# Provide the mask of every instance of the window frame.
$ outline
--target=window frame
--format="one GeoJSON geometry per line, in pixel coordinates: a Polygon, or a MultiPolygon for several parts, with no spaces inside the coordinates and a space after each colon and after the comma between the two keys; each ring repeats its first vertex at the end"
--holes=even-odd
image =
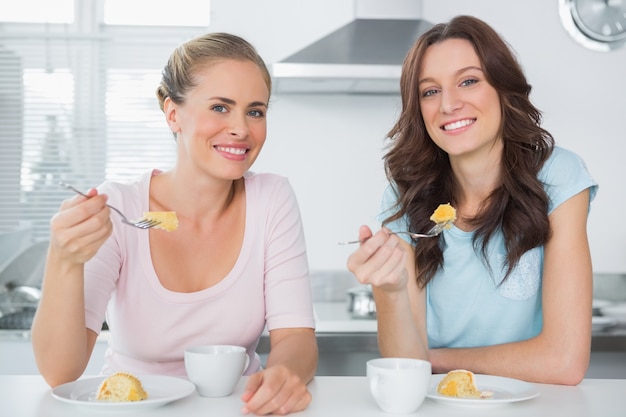
{"type": "MultiPolygon", "coordinates": [[[[107,166],[107,156],[99,160],[98,155],[105,154],[114,141],[124,140],[124,133],[107,131],[111,124],[108,120],[106,104],[110,74],[126,70],[130,75],[149,68],[151,73],[162,68],[171,52],[178,44],[207,31],[208,27],[186,26],[152,26],[104,25],[104,0],[75,0],[75,20],[72,24],[0,22],[0,45],[20,42],[64,43],[69,44],[67,56],[58,58],[66,64],[74,78],[73,90],[81,93],[75,93],[71,114],[72,124],[72,143],[82,163],[72,181],[77,187],[84,188],[96,186],[107,180],[131,180],[131,174],[110,172],[107,166]],[[137,55],[132,52],[145,49],[154,52],[146,55],[137,55]]],[[[0,186],[0,204],[0,218],[7,214],[8,219],[4,224],[0,219],[0,234],[17,228],[32,227],[35,240],[47,239],[49,234],[49,219],[56,211],[62,199],[72,197],[60,189],[48,184],[38,197],[33,199],[25,177],[24,156],[20,165],[20,190],[19,201],[15,201],[14,193],[7,194],[13,186],[0,186]]],[[[172,137],[162,117],[162,131],[151,146],[175,151],[172,137]]],[[[25,56],[28,60],[23,66],[27,68],[46,68],[46,57],[44,53],[25,56]]],[[[153,89],[149,96],[141,97],[144,103],[149,103],[161,115],[153,89]]],[[[150,158],[150,152],[138,153],[137,158],[150,158]]],[[[22,131],[21,143],[25,143],[27,139],[22,131]]],[[[22,105],[26,111],[26,104],[22,93],[22,105]]],[[[156,166],[153,168],[168,168],[168,166],[156,166]]],[[[154,161],[160,160],[157,154],[154,161]]]]}

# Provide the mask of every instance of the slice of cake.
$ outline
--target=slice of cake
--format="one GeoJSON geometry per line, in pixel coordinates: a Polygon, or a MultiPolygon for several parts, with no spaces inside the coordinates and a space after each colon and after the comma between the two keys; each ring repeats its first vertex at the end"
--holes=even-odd
{"type": "Polygon", "coordinates": [[[168,231],[172,231],[177,229],[178,225],[178,221],[177,217],[176,212],[168,211],[152,211],[148,212],[144,212],[144,219],[156,220],[160,222],[155,228],[162,229],[168,231]]]}
{"type": "Polygon", "coordinates": [[[118,372],[106,378],[101,384],[98,390],[96,399],[102,401],[121,402],[140,401],[148,398],[148,394],[143,388],[141,381],[132,374],[124,372],[118,372]]]}
{"type": "Polygon", "coordinates": [[[448,203],[446,204],[440,204],[429,219],[437,224],[446,224],[445,229],[450,228],[452,223],[456,220],[456,209],[448,203]]]}
{"type": "Polygon", "coordinates": [[[492,393],[488,391],[483,392],[478,389],[475,382],[474,374],[470,371],[460,369],[450,371],[439,383],[437,387],[437,392],[442,395],[451,397],[462,398],[488,398],[492,396],[492,393]]]}

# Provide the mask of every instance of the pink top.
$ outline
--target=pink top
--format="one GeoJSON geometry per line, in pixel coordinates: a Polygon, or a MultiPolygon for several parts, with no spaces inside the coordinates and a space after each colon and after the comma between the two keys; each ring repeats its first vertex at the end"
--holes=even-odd
{"type": "MultiPolygon", "coordinates": [[[[183,357],[186,346],[202,344],[232,344],[246,347],[251,362],[245,373],[249,375],[260,369],[260,360],[255,350],[265,326],[269,330],[281,328],[315,328],[304,234],[296,197],[287,179],[276,175],[247,173],[245,177],[246,203],[245,231],[241,251],[233,269],[216,285],[200,291],[189,293],[172,292],[162,286],[152,265],[147,231],[124,225],[116,213],[112,213],[113,232],[94,258],[85,265],[85,296],[86,326],[99,334],[105,317],[111,331],[103,373],[108,374],[117,371],[128,371],[137,374],[186,375],[183,357]]],[[[105,182],[98,189],[109,196],[109,203],[122,211],[131,219],[140,217],[148,209],[150,177],[159,171],[144,174],[137,182],[126,184],[105,182]]]]}

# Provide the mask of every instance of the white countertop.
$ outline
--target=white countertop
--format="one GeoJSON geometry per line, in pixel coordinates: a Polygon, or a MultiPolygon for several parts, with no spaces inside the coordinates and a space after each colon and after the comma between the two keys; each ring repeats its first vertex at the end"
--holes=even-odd
{"type": "MultiPolygon", "coordinates": [[[[434,417],[479,417],[522,417],[535,416],[558,417],[562,416],[575,417],[624,417],[624,394],[626,390],[626,379],[586,379],[577,387],[535,384],[541,395],[529,400],[496,406],[467,406],[443,404],[427,399],[415,413],[405,416],[434,417]]],[[[309,386],[313,400],[309,407],[302,412],[290,414],[295,417],[376,417],[391,416],[380,411],[369,393],[367,377],[316,377],[309,386]]],[[[105,414],[60,401],[52,397],[50,388],[39,375],[0,375],[0,403],[2,407],[2,415],[14,417],[35,417],[39,416],[54,417],[68,417],[105,414]]],[[[245,376],[239,383],[233,395],[223,398],[205,398],[193,393],[189,396],[161,407],[116,414],[138,416],[217,416],[222,417],[241,416],[240,410],[242,406],[240,399],[246,380],[245,376]]]]}
{"type": "MultiPolygon", "coordinates": [[[[347,302],[334,301],[336,302],[314,302],[314,309],[317,333],[377,333],[377,323],[375,319],[352,318],[348,310],[347,302]]],[[[29,339],[31,333],[27,330],[0,330],[0,339],[4,340],[29,339]]],[[[626,329],[626,324],[612,327],[605,331],[599,328],[597,332],[594,327],[594,335],[602,335],[613,334],[622,335],[626,329]]],[[[108,339],[108,332],[104,331],[101,335],[98,340],[105,341],[108,339]]]]}
{"type": "MultiPolygon", "coordinates": [[[[315,302],[314,309],[317,333],[377,333],[377,323],[375,319],[353,319],[347,310],[347,303],[343,302],[315,302]]],[[[0,330],[0,340],[6,341],[17,340],[30,340],[30,330],[0,330]]],[[[98,342],[107,342],[109,335],[107,331],[102,331],[98,338],[98,342]]]]}
{"type": "Polygon", "coordinates": [[[377,323],[375,319],[352,318],[348,310],[348,306],[346,302],[314,302],[314,308],[316,323],[316,333],[347,333],[358,332],[377,333],[377,323]]]}

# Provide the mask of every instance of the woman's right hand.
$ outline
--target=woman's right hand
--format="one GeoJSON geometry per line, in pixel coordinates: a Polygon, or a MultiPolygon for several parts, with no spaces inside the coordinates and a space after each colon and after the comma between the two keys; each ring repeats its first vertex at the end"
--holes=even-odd
{"type": "Polygon", "coordinates": [[[110,218],[110,208],[106,206],[107,196],[103,194],[98,194],[96,189],[90,189],[86,194],[90,197],[76,196],[63,202],[58,213],[54,215],[51,221],[50,246],[50,256],[54,255],[58,260],[78,264],[83,264],[93,257],[112,232],[112,224],[110,218]]]}
{"type": "Polygon", "coordinates": [[[385,228],[381,228],[376,234],[372,234],[371,228],[362,225],[359,231],[359,240],[362,242],[357,250],[350,255],[347,262],[347,267],[355,276],[360,283],[370,285],[386,292],[394,292],[406,290],[408,279],[406,268],[407,251],[399,237],[385,228]]]}

